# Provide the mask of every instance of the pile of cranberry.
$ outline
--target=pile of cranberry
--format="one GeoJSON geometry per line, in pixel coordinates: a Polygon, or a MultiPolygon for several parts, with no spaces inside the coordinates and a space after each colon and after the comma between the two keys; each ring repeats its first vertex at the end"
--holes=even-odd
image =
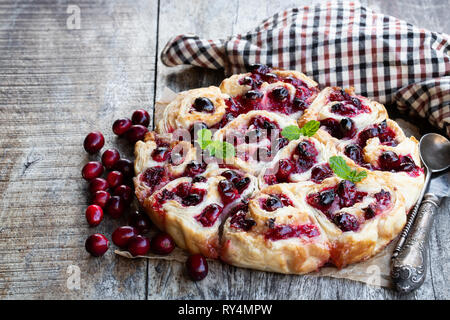
{"type": "MultiPolygon", "coordinates": [[[[89,182],[89,192],[93,203],[86,208],[86,219],[90,227],[96,227],[102,222],[105,211],[113,220],[121,217],[130,207],[134,198],[134,192],[132,188],[132,181],[134,170],[132,161],[121,158],[119,151],[113,148],[105,150],[101,157],[101,161],[90,161],[82,168],[82,177],[89,182]],[[105,168],[107,172],[104,176],[105,168]]],[[[171,236],[163,232],[156,234],[151,240],[145,235],[150,231],[151,223],[148,217],[137,210],[129,215],[127,226],[121,226],[113,232],[111,237],[114,244],[120,248],[126,250],[133,256],[141,256],[146,254],[151,250],[154,254],[167,255],[175,249],[175,243],[171,236]]],[[[150,124],[150,116],[146,110],[135,110],[131,119],[127,118],[118,119],[114,123],[112,129],[117,136],[124,138],[133,146],[137,141],[143,140],[150,124]]],[[[194,254],[188,258],[187,263],[188,273],[193,280],[201,280],[208,274],[208,266],[205,257],[199,254],[194,254]]],[[[88,237],[85,243],[86,250],[93,256],[98,257],[104,255],[109,247],[109,240],[102,233],[95,233],[88,237]]],[[[96,154],[103,148],[105,141],[101,132],[95,131],[88,134],[84,141],[84,149],[90,154],[96,154]]]]}

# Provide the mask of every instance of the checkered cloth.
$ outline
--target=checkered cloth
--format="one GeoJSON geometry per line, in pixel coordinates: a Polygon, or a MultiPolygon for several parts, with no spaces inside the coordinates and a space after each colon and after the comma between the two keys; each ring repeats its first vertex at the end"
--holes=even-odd
{"type": "Polygon", "coordinates": [[[256,63],[261,63],[280,68],[299,70],[315,79],[320,85],[348,87],[352,85],[359,94],[370,97],[383,103],[394,104],[402,111],[409,111],[427,119],[433,124],[443,129],[450,135],[450,35],[425,30],[393,17],[377,13],[356,3],[331,2],[312,7],[295,8],[278,13],[262,22],[259,26],[249,32],[218,40],[205,40],[193,35],[179,35],[170,40],[162,51],[161,60],[167,66],[187,64],[214,69],[225,69],[226,74],[245,72],[246,66],[256,63]]]}

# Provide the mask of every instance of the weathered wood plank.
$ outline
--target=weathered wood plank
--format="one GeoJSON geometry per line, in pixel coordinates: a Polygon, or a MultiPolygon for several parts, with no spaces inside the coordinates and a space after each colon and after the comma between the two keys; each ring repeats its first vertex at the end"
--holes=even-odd
{"type": "MultiPolygon", "coordinates": [[[[156,41],[157,1],[78,1],[81,17],[80,30],[68,30],[66,26],[67,8],[71,1],[0,1],[0,126],[3,133],[0,138],[0,298],[46,298],[50,299],[73,298],[100,299],[104,298],[145,299],[147,260],[128,260],[117,257],[111,249],[102,259],[90,258],[84,248],[84,241],[90,233],[101,232],[108,236],[120,222],[107,219],[97,229],[89,229],[84,218],[84,211],[88,203],[86,188],[87,184],[80,178],[80,171],[84,163],[96,157],[87,155],[82,148],[83,137],[93,129],[104,132],[107,147],[118,145],[111,131],[113,119],[123,116],[131,116],[131,112],[138,107],[151,107],[153,102],[156,41]],[[81,286],[80,290],[69,290],[66,285],[67,267],[74,264],[80,268],[81,286]]],[[[131,157],[131,150],[123,147],[125,157],[131,157]]]]}
{"type": "MultiPolygon", "coordinates": [[[[436,261],[443,261],[437,256],[446,250],[441,246],[439,251],[431,249],[429,267],[433,264],[432,272],[421,289],[415,293],[403,297],[389,289],[376,287],[343,279],[323,278],[308,276],[287,276],[235,268],[218,262],[210,262],[210,275],[199,283],[189,281],[182,263],[150,260],[148,272],[148,299],[327,299],[429,299],[449,297],[446,281],[442,277],[444,270],[438,269],[436,261]]],[[[232,34],[246,31],[254,27],[263,19],[281,10],[299,5],[297,1],[268,1],[263,4],[259,1],[248,0],[244,1],[227,1],[225,7],[222,2],[212,4],[205,0],[193,2],[189,0],[189,5],[183,1],[166,1],[161,3],[159,22],[159,45],[161,49],[172,36],[182,33],[193,33],[205,38],[223,38],[232,34]],[[187,15],[192,19],[184,19],[187,15]]],[[[223,79],[223,72],[186,67],[166,68],[159,61],[157,80],[156,97],[166,85],[177,92],[201,86],[216,85],[223,79]]],[[[437,240],[448,242],[448,235],[441,230],[433,230],[431,247],[436,247],[437,240]]],[[[389,14],[394,4],[386,5],[381,1],[369,1],[378,11],[389,14]]],[[[401,14],[401,3],[394,7],[400,18],[409,19],[412,12],[401,14]]],[[[303,1],[302,5],[314,4],[321,1],[303,1]]]]}

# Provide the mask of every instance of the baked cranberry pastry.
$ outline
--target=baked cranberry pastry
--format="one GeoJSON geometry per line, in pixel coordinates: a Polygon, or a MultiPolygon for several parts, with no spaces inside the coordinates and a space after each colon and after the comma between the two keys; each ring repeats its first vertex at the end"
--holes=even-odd
{"type": "Polygon", "coordinates": [[[135,187],[137,198],[151,219],[159,228],[172,236],[176,244],[192,253],[220,259],[232,265],[273,272],[302,274],[314,271],[328,263],[341,268],[349,264],[368,259],[380,251],[400,233],[406,221],[407,214],[416,201],[424,183],[424,176],[418,153],[418,141],[413,137],[407,138],[399,126],[389,118],[383,105],[355,93],[352,89],[326,88],[319,92],[317,84],[302,73],[275,69],[255,64],[248,73],[235,75],[224,80],[219,87],[200,88],[182,92],[167,106],[154,132],[147,132],[144,141],[137,141],[135,148],[135,187]]]}

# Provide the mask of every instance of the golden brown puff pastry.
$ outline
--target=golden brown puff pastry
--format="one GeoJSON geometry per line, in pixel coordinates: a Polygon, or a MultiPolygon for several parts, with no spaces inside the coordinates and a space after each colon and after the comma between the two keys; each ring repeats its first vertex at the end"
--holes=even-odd
{"type": "Polygon", "coordinates": [[[320,183],[324,180],[334,175],[328,163],[330,157],[338,155],[334,144],[326,139],[326,133],[319,131],[312,137],[299,136],[300,138],[289,142],[286,147],[282,148],[260,174],[258,179],[260,188],[270,185],[281,183],[292,183],[304,181],[311,181],[315,183],[320,183]]]}
{"type": "Polygon", "coordinates": [[[253,174],[257,175],[260,171],[276,154],[279,149],[278,144],[279,140],[282,139],[281,132],[286,126],[296,125],[296,121],[272,112],[262,111],[251,111],[247,113],[240,115],[225,126],[214,133],[213,140],[226,141],[235,145],[236,158],[228,160],[235,166],[253,174]]]}
{"type": "Polygon", "coordinates": [[[325,234],[322,230],[313,214],[300,205],[295,194],[291,190],[287,184],[279,184],[263,189],[260,194],[249,201],[238,206],[227,220],[224,226],[222,241],[221,259],[230,264],[237,266],[275,272],[303,274],[316,270],[328,261],[330,256],[330,244],[325,234]]]}
{"type": "Polygon", "coordinates": [[[365,260],[377,253],[393,240],[402,229],[406,221],[405,201],[401,193],[397,192],[397,187],[388,180],[380,176],[369,172],[368,177],[355,184],[349,181],[335,177],[324,180],[321,185],[313,184],[305,185],[300,183],[294,184],[296,197],[301,207],[314,214],[331,243],[331,262],[339,268],[355,262],[365,260]]]}
{"type": "Polygon", "coordinates": [[[226,112],[226,102],[229,98],[227,94],[222,93],[218,87],[211,86],[206,88],[193,89],[179,93],[175,99],[165,108],[163,115],[157,126],[156,131],[160,133],[170,133],[177,129],[184,129],[189,130],[195,123],[205,123],[209,128],[220,122],[226,112]]]}
{"type": "Polygon", "coordinates": [[[304,273],[313,271],[329,261],[339,267],[369,258],[378,252],[400,232],[406,220],[406,214],[417,199],[424,182],[424,176],[418,153],[418,142],[413,138],[407,138],[397,124],[389,118],[383,105],[358,95],[352,89],[326,88],[318,94],[317,84],[298,72],[277,70],[257,65],[247,74],[235,75],[223,81],[220,88],[210,87],[183,92],[169,105],[157,128],[158,134],[151,132],[146,135],[145,141],[136,143],[135,179],[136,194],[139,201],[156,225],[172,235],[179,246],[192,252],[223,260],[237,266],[284,273],[304,273]],[[207,151],[191,144],[193,140],[178,141],[178,129],[192,132],[193,125],[212,130],[212,139],[221,141],[224,137],[235,146],[237,156],[224,160],[209,156],[207,151]],[[353,170],[367,172],[367,177],[356,184],[338,177],[330,168],[330,156],[340,155],[353,170]],[[278,133],[284,128],[298,123],[300,127],[312,120],[320,121],[320,129],[311,137],[301,136],[292,142],[278,133]],[[276,134],[267,136],[267,130],[276,134]]]}
{"type": "Polygon", "coordinates": [[[178,178],[170,182],[150,197],[143,200],[142,204],[152,220],[158,227],[171,235],[179,247],[186,249],[193,253],[200,253],[211,258],[217,258],[219,249],[219,226],[235,203],[250,197],[257,188],[256,178],[237,170],[232,171],[226,168],[209,171],[200,176],[178,178]],[[230,181],[226,179],[231,173],[236,180],[230,189],[230,181]]]}

